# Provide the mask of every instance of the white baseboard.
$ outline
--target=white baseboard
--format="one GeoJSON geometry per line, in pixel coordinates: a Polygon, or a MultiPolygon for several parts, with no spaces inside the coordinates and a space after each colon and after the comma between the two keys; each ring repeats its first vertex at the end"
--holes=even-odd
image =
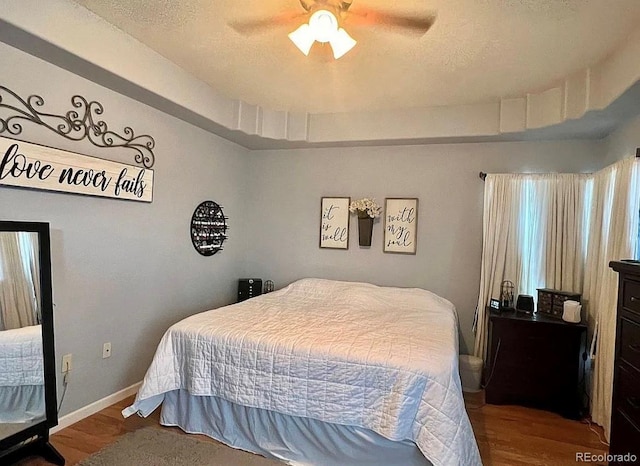
{"type": "Polygon", "coordinates": [[[108,407],[136,393],[143,382],[139,382],[110,395],[59,418],[57,426],[53,427],[50,431],[51,435],[59,431],[108,407]]]}

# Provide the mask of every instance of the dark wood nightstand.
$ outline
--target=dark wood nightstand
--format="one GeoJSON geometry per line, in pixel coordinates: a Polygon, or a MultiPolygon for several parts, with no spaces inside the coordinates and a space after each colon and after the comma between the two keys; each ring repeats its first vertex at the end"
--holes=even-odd
{"type": "Polygon", "coordinates": [[[527,314],[511,311],[500,313],[492,312],[490,316],[489,333],[489,347],[485,377],[486,402],[490,404],[515,404],[553,411],[571,419],[579,419],[585,414],[585,407],[583,391],[584,379],[584,365],[586,357],[586,333],[587,327],[585,323],[572,324],[556,318],[540,314],[527,314]]]}

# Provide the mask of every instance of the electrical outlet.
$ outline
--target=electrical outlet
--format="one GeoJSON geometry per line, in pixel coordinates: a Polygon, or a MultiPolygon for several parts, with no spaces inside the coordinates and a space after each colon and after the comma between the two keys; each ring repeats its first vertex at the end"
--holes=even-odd
{"type": "Polygon", "coordinates": [[[72,354],[70,353],[65,355],[64,355],[62,359],[62,367],[61,371],[64,375],[65,374],[72,370],[72,354]]]}
{"type": "Polygon", "coordinates": [[[103,351],[102,355],[103,359],[108,358],[111,356],[111,343],[109,342],[107,342],[103,344],[103,351]]]}

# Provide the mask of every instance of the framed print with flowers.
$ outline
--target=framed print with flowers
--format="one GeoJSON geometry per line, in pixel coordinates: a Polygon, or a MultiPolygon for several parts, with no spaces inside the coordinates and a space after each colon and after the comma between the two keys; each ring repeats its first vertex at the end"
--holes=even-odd
{"type": "Polygon", "coordinates": [[[348,249],[349,227],[349,213],[350,197],[322,197],[321,202],[320,239],[319,244],[320,248],[341,249],[348,249]]]}
{"type": "Polygon", "coordinates": [[[386,198],[385,203],[384,228],[384,235],[383,252],[388,253],[416,254],[417,238],[418,210],[418,198],[386,198]]]}

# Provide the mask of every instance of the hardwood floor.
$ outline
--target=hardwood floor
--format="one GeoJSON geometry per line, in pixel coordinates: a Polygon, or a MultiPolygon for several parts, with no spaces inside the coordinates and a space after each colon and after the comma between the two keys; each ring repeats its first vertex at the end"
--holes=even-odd
{"type": "MultiPolygon", "coordinates": [[[[591,425],[597,433],[591,431],[586,423],[566,419],[554,413],[517,406],[493,405],[484,404],[484,392],[477,394],[465,394],[465,402],[480,451],[484,466],[515,466],[524,465],[559,466],[579,464],[576,460],[576,452],[588,452],[594,455],[602,455],[608,452],[608,447],[600,442],[598,435],[604,440],[603,430],[598,425],[591,425]]],[[[607,462],[595,463],[588,464],[606,466],[607,462]]]]}
{"type": "MultiPolygon", "coordinates": [[[[566,419],[552,413],[516,406],[497,406],[484,404],[483,393],[475,394],[465,394],[465,401],[485,466],[508,466],[529,465],[560,466],[576,464],[576,452],[588,452],[594,454],[606,454],[607,448],[598,440],[598,435],[590,430],[587,424],[566,419]]],[[[133,398],[128,398],[54,434],[51,438],[51,442],[67,460],[67,465],[71,466],[116,440],[121,435],[149,425],[159,426],[159,409],[147,419],[134,416],[124,420],[119,412],[132,403],[133,398]]],[[[21,466],[46,466],[50,464],[38,458],[30,458],[17,464],[21,466]]],[[[602,428],[592,426],[602,437],[602,428]]],[[[603,465],[607,463],[589,463],[603,465]]]]}

